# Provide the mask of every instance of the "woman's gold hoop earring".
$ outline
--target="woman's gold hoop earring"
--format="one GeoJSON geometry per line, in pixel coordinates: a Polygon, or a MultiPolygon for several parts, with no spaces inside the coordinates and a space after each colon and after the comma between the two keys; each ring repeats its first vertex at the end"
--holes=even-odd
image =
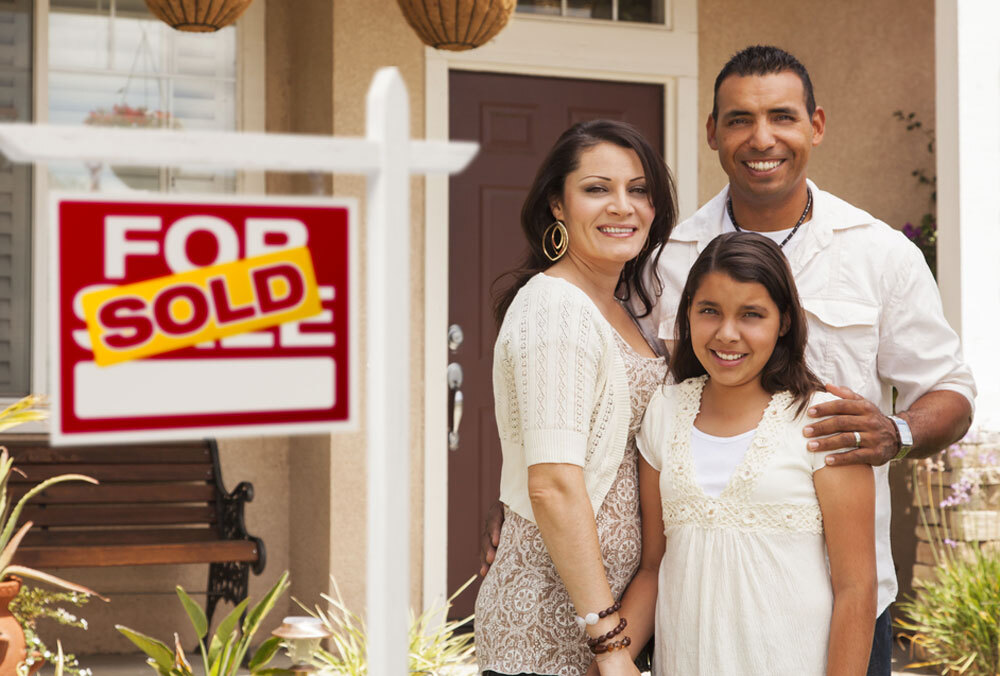
{"type": "Polygon", "coordinates": [[[563,222],[556,220],[544,231],[542,239],[542,250],[545,255],[550,261],[554,262],[560,259],[565,253],[568,248],[568,232],[563,222]]]}

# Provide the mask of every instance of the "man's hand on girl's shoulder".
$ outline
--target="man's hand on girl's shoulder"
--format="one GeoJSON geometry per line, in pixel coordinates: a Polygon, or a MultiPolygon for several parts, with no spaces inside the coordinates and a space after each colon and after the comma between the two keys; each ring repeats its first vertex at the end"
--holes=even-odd
{"type": "Polygon", "coordinates": [[[804,427],[804,436],[811,439],[807,444],[808,451],[821,452],[843,449],[853,449],[826,457],[826,463],[831,466],[846,464],[867,464],[875,466],[884,464],[897,455],[900,442],[895,424],[873,404],[848,388],[827,384],[826,391],[840,398],[835,400],[814,405],[808,409],[808,415],[813,418],[826,418],[804,427]]]}

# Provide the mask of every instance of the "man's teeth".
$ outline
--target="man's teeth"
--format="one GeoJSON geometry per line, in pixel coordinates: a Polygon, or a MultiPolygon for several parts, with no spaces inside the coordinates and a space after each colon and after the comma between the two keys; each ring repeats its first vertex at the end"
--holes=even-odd
{"type": "Polygon", "coordinates": [[[722,353],[716,351],[715,354],[721,359],[730,361],[734,361],[742,358],[747,355],[744,353],[722,353]]]}
{"type": "Polygon", "coordinates": [[[767,171],[775,168],[782,162],[779,160],[773,160],[771,161],[750,161],[746,162],[747,166],[756,171],[767,171]]]}
{"type": "Polygon", "coordinates": [[[624,234],[633,232],[636,228],[627,227],[601,226],[599,229],[602,232],[610,234],[624,234]]]}

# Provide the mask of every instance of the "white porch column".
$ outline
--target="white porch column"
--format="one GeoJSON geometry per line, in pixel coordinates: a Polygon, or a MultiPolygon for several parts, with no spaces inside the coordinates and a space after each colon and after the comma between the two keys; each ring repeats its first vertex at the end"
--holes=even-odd
{"type": "Polygon", "coordinates": [[[966,358],[972,369],[979,389],[975,427],[1000,432],[1000,361],[995,354],[1000,342],[1000,123],[1000,46],[995,29],[1000,22],[1000,4],[995,0],[936,0],[936,122],[938,249],[938,276],[946,316],[962,337],[966,358]]]}

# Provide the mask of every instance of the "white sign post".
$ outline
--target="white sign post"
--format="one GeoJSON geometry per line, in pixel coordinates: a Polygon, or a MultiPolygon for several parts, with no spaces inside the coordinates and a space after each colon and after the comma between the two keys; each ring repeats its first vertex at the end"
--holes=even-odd
{"type": "Polygon", "coordinates": [[[476,143],[410,140],[408,98],[403,80],[395,67],[378,70],[367,95],[367,126],[365,138],[126,129],[0,123],[0,149],[10,161],[45,163],[57,161],[103,162],[135,166],[195,166],[249,170],[305,171],[367,174],[368,180],[366,231],[367,356],[366,401],[368,494],[367,611],[369,673],[375,676],[408,674],[409,534],[410,368],[409,237],[410,221],[409,178],[410,174],[455,173],[465,168],[478,151],[476,143]]]}

